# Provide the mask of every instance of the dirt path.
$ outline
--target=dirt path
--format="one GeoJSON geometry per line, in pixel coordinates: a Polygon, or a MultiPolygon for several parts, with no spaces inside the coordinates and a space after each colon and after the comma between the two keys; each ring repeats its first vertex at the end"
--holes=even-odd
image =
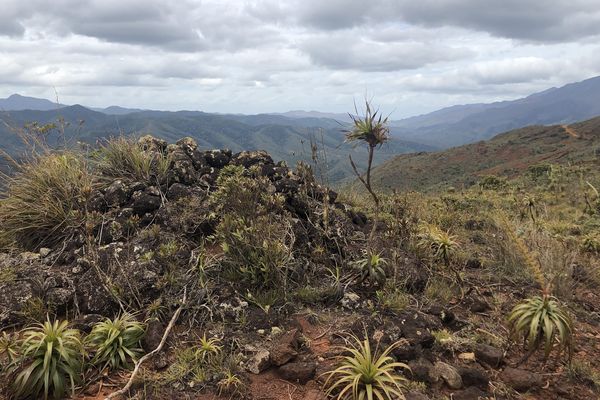
{"type": "Polygon", "coordinates": [[[567,125],[561,125],[561,126],[569,136],[576,138],[579,138],[579,134],[569,126],[567,125]]]}

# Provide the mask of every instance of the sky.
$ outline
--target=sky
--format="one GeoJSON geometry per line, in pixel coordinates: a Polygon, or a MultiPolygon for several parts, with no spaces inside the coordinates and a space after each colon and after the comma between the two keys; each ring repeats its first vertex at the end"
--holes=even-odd
{"type": "Polygon", "coordinates": [[[353,111],[353,103],[368,97],[386,113],[398,118],[424,113],[450,105],[513,99],[552,87],[600,75],[600,0],[170,0],[0,0],[0,98],[13,93],[55,99],[57,93],[60,103],[103,107],[111,105],[166,110],[201,110],[209,112],[242,113],[282,112],[297,109],[331,112],[353,111]]]}

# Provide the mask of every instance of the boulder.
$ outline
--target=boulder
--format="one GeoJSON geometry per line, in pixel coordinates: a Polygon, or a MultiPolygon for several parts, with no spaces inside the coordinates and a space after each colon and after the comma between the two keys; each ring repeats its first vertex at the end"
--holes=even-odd
{"type": "Polygon", "coordinates": [[[162,202],[159,190],[155,187],[152,186],[147,188],[143,191],[136,191],[132,196],[132,207],[135,214],[140,215],[157,210],[161,206],[162,202]]]}
{"type": "Polygon", "coordinates": [[[461,376],[457,369],[450,365],[441,361],[437,361],[433,366],[429,373],[431,382],[435,383],[443,380],[447,385],[451,389],[458,389],[462,388],[463,384],[461,376]]]}
{"type": "Polygon", "coordinates": [[[471,386],[464,390],[453,393],[452,398],[454,400],[481,400],[489,398],[489,394],[475,386],[471,386]]]}
{"type": "Polygon", "coordinates": [[[278,366],[284,365],[297,356],[297,350],[299,346],[300,333],[297,329],[293,329],[287,332],[286,332],[279,337],[271,348],[270,355],[272,364],[278,366]]]}
{"type": "Polygon", "coordinates": [[[485,344],[478,344],[475,349],[475,354],[476,360],[489,366],[493,368],[498,368],[502,363],[504,359],[504,353],[501,349],[485,344]]]}
{"type": "Polygon", "coordinates": [[[264,349],[258,349],[253,355],[246,363],[246,370],[254,374],[258,374],[267,369],[271,365],[270,360],[270,354],[268,350],[264,349]]]}
{"type": "Polygon", "coordinates": [[[465,386],[476,386],[483,389],[487,388],[489,384],[489,379],[488,375],[485,371],[475,368],[466,367],[462,367],[458,369],[461,376],[463,382],[465,386]]]}
{"type": "Polygon", "coordinates": [[[315,374],[316,369],[316,365],[311,362],[291,362],[279,367],[278,371],[283,378],[291,382],[296,382],[302,384],[304,384],[313,378],[315,374]]]}
{"type": "Polygon", "coordinates": [[[539,374],[524,370],[510,367],[506,367],[500,375],[500,379],[506,384],[519,392],[525,392],[542,386],[542,376],[539,374]]]}
{"type": "Polygon", "coordinates": [[[424,358],[419,358],[419,359],[411,361],[407,364],[409,365],[413,380],[424,382],[430,382],[431,380],[430,375],[433,365],[430,361],[424,358]]]}

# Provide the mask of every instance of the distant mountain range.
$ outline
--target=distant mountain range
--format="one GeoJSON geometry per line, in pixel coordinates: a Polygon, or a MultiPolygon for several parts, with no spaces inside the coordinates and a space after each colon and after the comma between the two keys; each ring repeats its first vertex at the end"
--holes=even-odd
{"type": "Polygon", "coordinates": [[[517,100],[483,104],[458,105],[446,108],[427,114],[392,122],[392,131],[395,136],[444,148],[478,141],[490,138],[499,133],[531,125],[567,124],[588,119],[600,115],[600,76],[557,88],[552,88],[517,100]]]}
{"type": "MultiPolygon", "coordinates": [[[[0,112],[0,149],[17,156],[24,147],[16,131],[32,121],[41,124],[57,122],[60,117],[65,128],[65,139],[68,143],[83,142],[91,143],[111,136],[152,134],[173,142],[185,136],[191,136],[204,148],[228,148],[234,151],[265,149],[276,159],[285,160],[291,167],[299,160],[312,161],[311,141],[316,145],[323,176],[332,184],[349,177],[352,173],[348,158],[350,152],[360,166],[366,164],[366,152],[364,148],[356,148],[344,143],[343,124],[332,119],[312,117],[294,118],[270,114],[248,115],[225,115],[191,111],[168,112],[164,111],[134,111],[118,115],[95,111],[80,105],[73,105],[44,111],[36,110],[25,110],[0,112]]],[[[377,162],[381,162],[400,153],[434,150],[433,147],[394,138],[382,148],[378,155],[377,162]]],[[[55,135],[50,144],[61,142],[55,135]]]]}
{"type": "Polygon", "coordinates": [[[534,164],[567,164],[585,162],[592,162],[596,169],[600,166],[600,116],[586,121],[569,125],[531,126],[500,134],[491,139],[435,152],[424,152],[399,155],[385,162],[374,170],[372,180],[375,186],[385,190],[412,190],[423,191],[444,189],[452,186],[458,188],[475,184],[486,175],[513,177],[521,174],[534,164]]]}

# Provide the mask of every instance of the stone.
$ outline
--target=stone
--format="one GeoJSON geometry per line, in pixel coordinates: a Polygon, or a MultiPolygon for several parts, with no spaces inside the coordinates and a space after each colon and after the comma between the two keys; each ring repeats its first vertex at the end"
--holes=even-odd
{"type": "Polygon", "coordinates": [[[360,302],[360,297],[358,294],[351,292],[345,292],[342,299],[341,300],[341,304],[344,308],[352,310],[358,307],[360,302]]]}
{"type": "Polygon", "coordinates": [[[413,379],[414,380],[424,382],[430,382],[431,378],[430,377],[430,372],[433,368],[433,364],[428,360],[424,358],[420,358],[417,360],[413,360],[408,363],[413,379]]]}
{"type": "Polygon", "coordinates": [[[142,340],[142,347],[146,353],[150,352],[156,348],[157,348],[161,341],[164,333],[165,327],[160,321],[156,320],[150,320],[147,325],[145,334],[142,340]]]}
{"type": "Polygon", "coordinates": [[[179,183],[175,182],[177,183],[172,184],[169,188],[166,195],[168,200],[174,201],[191,195],[192,191],[189,187],[183,184],[179,183]]]}
{"type": "Polygon", "coordinates": [[[525,392],[538,387],[542,386],[542,376],[536,373],[510,367],[506,367],[500,375],[500,379],[506,384],[511,387],[515,390],[519,392],[525,392]]]}
{"type": "Polygon", "coordinates": [[[270,360],[270,354],[268,350],[264,349],[258,349],[255,353],[246,363],[246,369],[250,372],[254,374],[258,374],[267,369],[271,365],[270,360]]]}
{"type": "Polygon", "coordinates": [[[211,167],[220,169],[226,166],[230,161],[230,155],[228,155],[226,151],[220,150],[212,150],[205,153],[205,157],[207,164],[211,167]]]}
{"type": "Polygon", "coordinates": [[[257,151],[243,151],[238,153],[233,156],[232,162],[237,165],[241,165],[247,169],[254,165],[261,164],[273,164],[273,161],[271,157],[267,152],[263,150],[257,151]]]}
{"type": "Polygon", "coordinates": [[[188,137],[183,137],[176,142],[176,144],[184,150],[188,156],[192,154],[198,147],[197,143],[194,138],[188,137]]]}
{"type": "Polygon", "coordinates": [[[138,143],[142,148],[143,150],[148,151],[164,152],[167,147],[167,143],[165,140],[157,138],[151,135],[144,135],[138,139],[138,143]]]}
{"type": "Polygon", "coordinates": [[[120,180],[115,180],[106,190],[104,194],[104,199],[109,206],[114,207],[118,207],[124,205],[128,200],[131,195],[130,189],[120,180]]]}
{"type": "Polygon", "coordinates": [[[410,391],[405,394],[405,400],[429,400],[429,397],[426,395],[422,393],[414,391],[410,391]]]}
{"type": "Polygon", "coordinates": [[[143,214],[157,210],[161,206],[162,202],[158,189],[154,187],[149,187],[142,191],[136,191],[132,196],[132,207],[134,211],[137,215],[143,215],[143,214]]]}
{"type": "Polygon", "coordinates": [[[447,385],[451,389],[458,389],[462,388],[463,384],[461,376],[457,369],[450,365],[441,361],[437,361],[433,366],[429,373],[432,382],[438,382],[442,379],[447,385]]]}
{"type": "Polygon", "coordinates": [[[72,327],[81,331],[85,333],[90,333],[94,326],[106,318],[99,314],[86,314],[72,322],[72,327]]]}
{"type": "Polygon", "coordinates": [[[456,392],[453,393],[452,398],[454,400],[479,400],[488,399],[488,393],[475,386],[472,386],[462,391],[456,392]]]}
{"type": "Polygon", "coordinates": [[[272,364],[278,366],[286,364],[297,356],[297,349],[299,345],[300,333],[297,329],[293,329],[280,336],[272,347],[270,353],[272,364]]]}
{"type": "Polygon", "coordinates": [[[466,367],[462,367],[458,369],[461,376],[464,386],[476,386],[480,388],[485,389],[489,386],[489,379],[488,374],[484,371],[476,368],[466,367]]]}
{"type": "Polygon", "coordinates": [[[39,249],[39,251],[40,257],[44,258],[48,256],[52,251],[52,250],[48,248],[43,247],[39,249]]]}
{"type": "Polygon", "coordinates": [[[475,350],[475,354],[476,360],[489,366],[493,368],[498,368],[502,363],[504,359],[504,353],[501,349],[485,344],[478,344],[475,350]]]}
{"type": "Polygon", "coordinates": [[[484,300],[483,299],[478,297],[474,297],[471,303],[470,310],[475,313],[479,313],[487,311],[490,309],[490,305],[484,300]]]}
{"type": "Polygon", "coordinates": [[[316,389],[311,389],[306,392],[306,393],[304,397],[304,400],[327,400],[327,396],[321,391],[316,389]]]}
{"type": "Polygon", "coordinates": [[[278,370],[281,376],[285,379],[291,382],[298,382],[296,383],[304,384],[313,378],[315,374],[316,369],[316,365],[311,362],[290,362],[280,367],[278,370]]]}

